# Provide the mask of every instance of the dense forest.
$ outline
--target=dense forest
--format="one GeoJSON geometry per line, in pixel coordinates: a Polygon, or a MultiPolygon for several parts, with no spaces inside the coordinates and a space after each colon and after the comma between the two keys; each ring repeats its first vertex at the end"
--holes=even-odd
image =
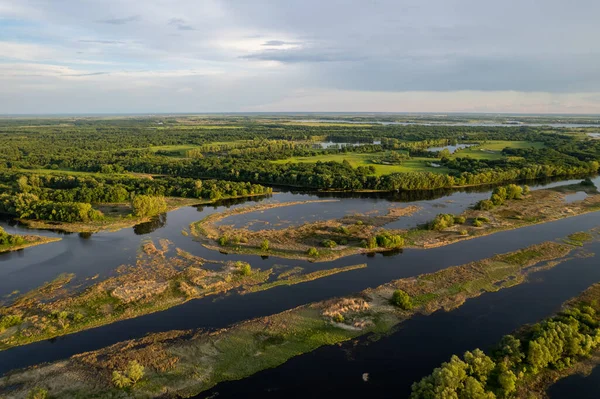
{"type": "Polygon", "coordinates": [[[456,187],[532,180],[551,177],[586,176],[597,172],[600,165],[600,141],[562,129],[520,126],[501,127],[425,125],[315,125],[245,117],[228,117],[205,119],[198,117],[142,117],[106,119],[83,118],[22,120],[7,119],[0,121],[0,210],[19,217],[66,221],[94,220],[102,217],[92,204],[131,202],[136,195],[193,198],[211,201],[220,199],[270,193],[269,185],[309,189],[358,191],[369,190],[392,192],[445,189],[456,187]],[[513,147],[508,145],[493,157],[472,157],[468,153],[428,150],[461,142],[476,146],[498,140],[526,144],[513,147]],[[389,173],[376,173],[376,165],[400,165],[415,158],[432,161],[418,161],[429,167],[389,173]],[[345,160],[328,161],[326,157],[335,156],[369,156],[370,161],[355,165],[345,160]],[[296,162],[293,157],[320,157],[314,162],[296,162]],[[325,147],[315,144],[323,141],[341,144],[325,147]],[[436,165],[444,170],[443,174],[435,170],[436,165]]]}

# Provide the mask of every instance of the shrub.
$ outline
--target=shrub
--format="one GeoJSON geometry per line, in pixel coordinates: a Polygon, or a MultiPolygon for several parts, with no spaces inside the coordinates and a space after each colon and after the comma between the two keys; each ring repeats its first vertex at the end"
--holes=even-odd
{"type": "Polygon", "coordinates": [[[319,256],[319,251],[314,247],[310,247],[307,252],[308,256],[310,256],[314,257],[319,256]]]}
{"type": "Polygon", "coordinates": [[[261,244],[260,249],[265,252],[269,251],[270,244],[268,240],[266,239],[264,240],[263,240],[261,244]]]}
{"type": "Polygon", "coordinates": [[[461,235],[466,236],[469,234],[467,230],[461,230],[460,233],[461,235]]]}
{"type": "Polygon", "coordinates": [[[429,225],[429,229],[432,230],[436,230],[438,231],[443,230],[454,225],[454,215],[450,214],[440,214],[436,216],[436,217],[429,225]]]}
{"type": "Polygon", "coordinates": [[[218,244],[221,246],[226,246],[228,243],[228,237],[226,236],[221,236],[218,240],[218,244]]]}
{"type": "Polygon", "coordinates": [[[339,239],[339,244],[342,245],[346,245],[348,244],[348,240],[344,238],[340,240],[339,239]]]}
{"type": "Polygon", "coordinates": [[[37,387],[33,389],[27,394],[27,399],[46,399],[49,397],[49,393],[46,389],[39,387],[37,387]]]}
{"type": "Polygon", "coordinates": [[[376,237],[371,237],[367,239],[369,240],[364,241],[364,245],[366,249],[367,248],[372,249],[377,247],[377,242],[376,237]]]}
{"type": "Polygon", "coordinates": [[[459,216],[455,216],[454,219],[454,224],[464,224],[466,220],[465,217],[459,216]]]}
{"type": "Polygon", "coordinates": [[[245,262],[239,261],[237,262],[236,263],[236,267],[241,275],[246,276],[250,275],[252,271],[251,268],[250,264],[249,264],[245,262]]]}
{"type": "Polygon", "coordinates": [[[129,362],[128,366],[125,373],[126,373],[127,377],[131,380],[133,384],[135,384],[144,377],[144,367],[135,360],[129,362]]]}
{"type": "Polygon", "coordinates": [[[335,248],[337,245],[338,244],[334,241],[330,239],[325,239],[327,240],[323,240],[321,243],[322,246],[328,248],[335,248]]]}
{"type": "Polygon", "coordinates": [[[340,226],[337,230],[337,232],[342,234],[346,235],[350,234],[350,232],[348,228],[344,226],[340,226]]]}
{"type": "Polygon", "coordinates": [[[478,210],[488,211],[493,209],[495,207],[494,202],[488,199],[484,200],[479,201],[475,207],[478,210]]]}
{"type": "Polygon", "coordinates": [[[358,226],[361,226],[365,223],[361,220],[357,220],[355,224],[358,226]]]}
{"type": "Polygon", "coordinates": [[[333,317],[333,321],[337,323],[343,323],[345,320],[344,316],[342,314],[338,313],[336,313],[333,317]]]}
{"type": "MultiPolygon", "coordinates": [[[[528,185],[524,185],[523,188],[523,195],[527,195],[530,194],[530,190],[531,191],[529,186],[528,185]]],[[[590,181],[591,183],[591,180],[590,181]]],[[[592,184],[593,186],[593,183],[592,184]]]]}
{"type": "Polygon", "coordinates": [[[394,305],[399,307],[404,310],[408,310],[412,309],[413,305],[410,296],[404,291],[399,289],[394,291],[391,299],[391,303],[394,305]]]}
{"type": "Polygon", "coordinates": [[[377,246],[385,248],[398,248],[404,246],[404,240],[402,236],[398,235],[393,235],[387,232],[385,232],[380,234],[375,237],[377,246]]]}
{"type": "Polygon", "coordinates": [[[132,385],[132,381],[127,377],[120,372],[115,370],[112,374],[112,382],[115,386],[116,387],[121,389],[126,388],[132,385]]]}
{"type": "Polygon", "coordinates": [[[19,315],[9,315],[2,317],[0,320],[0,332],[2,332],[8,328],[18,325],[22,323],[22,317],[19,315]]]}
{"type": "Polygon", "coordinates": [[[476,218],[473,222],[473,226],[476,227],[481,227],[483,226],[483,222],[481,220],[477,219],[476,218]]]}

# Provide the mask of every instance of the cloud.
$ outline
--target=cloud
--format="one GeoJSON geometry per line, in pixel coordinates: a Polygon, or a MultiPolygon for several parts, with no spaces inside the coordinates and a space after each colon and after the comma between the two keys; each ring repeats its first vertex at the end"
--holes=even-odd
{"type": "Polygon", "coordinates": [[[186,20],[179,18],[173,18],[169,21],[169,25],[177,27],[178,30],[190,31],[195,29],[190,25],[186,24],[186,20]]]}
{"type": "Polygon", "coordinates": [[[101,44],[125,44],[125,42],[117,40],[78,40],[78,42],[82,43],[101,44]]]}
{"type": "Polygon", "coordinates": [[[140,20],[140,16],[138,15],[132,15],[132,16],[121,18],[113,18],[101,20],[96,21],[96,22],[105,24],[118,25],[124,25],[132,22],[136,22],[140,20]]]}
{"type": "Polygon", "coordinates": [[[536,0],[511,0],[488,2],[477,0],[375,0],[291,0],[278,2],[270,0],[178,0],[174,3],[161,0],[72,0],[50,1],[28,0],[0,0],[0,13],[3,17],[0,45],[0,111],[65,109],[107,110],[119,105],[123,112],[148,107],[157,112],[159,107],[189,109],[191,103],[200,110],[230,110],[305,107],[299,98],[304,96],[324,109],[378,105],[400,108],[411,106],[406,98],[420,98],[416,103],[425,110],[474,109],[478,95],[481,109],[510,109],[508,102],[524,109],[593,109],[600,101],[600,53],[598,16],[600,4],[597,0],[579,0],[577,8],[561,0],[545,0],[543,14],[536,0]],[[145,101],[147,95],[164,97],[164,102],[145,101]],[[39,90],[47,90],[44,101],[25,101],[41,97],[39,90]],[[94,101],[73,101],[86,94],[94,101]],[[445,102],[439,103],[433,93],[439,93],[445,102]],[[362,95],[371,102],[359,101],[362,95]],[[23,101],[3,100],[18,97],[23,101]]]}
{"type": "Polygon", "coordinates": [[[289,45],[297,45],[301,43],[297,42],[289,42],[278,40],[270,40],[263,43],[262,46],[266,46],[277,47],[289,45]]]}

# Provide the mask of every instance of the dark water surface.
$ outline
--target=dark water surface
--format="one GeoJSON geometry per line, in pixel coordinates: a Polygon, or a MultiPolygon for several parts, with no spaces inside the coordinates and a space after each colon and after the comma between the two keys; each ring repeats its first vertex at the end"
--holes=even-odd
{"type": "MultiPolygon", "coordinates": [[[[330,398],[334,397],[353,398],[408,398],[411,384],[429,374],[444,361],[448,361],[452,355],[479,348],[486,350],[492,348],[501,338],[525,324],[536,322],[555,313],[563,302],[578,294],[594,282],[600,281],[600,267],[596,258],[574,258],[563,263],[553,269],[533,274],[528,283],[471,299],[459,308],[450,312],[437,312],[429,316],[417,316],[401,324],[394,333],[383,337],[369,336],[337,346],[324,347],[310,353],[293,358],[277,368],[263,371],[243,380],[223,383],[196,398],[212,397],[227,398],[239,397],[251,392],[253,397],[268,398],[330,398]],[[364,381],[363,373],[368,373],[368,381],[364,381]]],[[[574,377],[556,385],[551,398],[597,398],[600,386],[600,374],[597,369],[581,390],[581,377],[574,377]]],[[[600,251],[600,243],[589,246],[590,251],[600,251]]]]}
{"type": "MultiPolygon", "coordinates": [[[[319,263],[244,255],[228,255],[206,249],[181,233],[190,223],[232,207],[252,205],[247,202],[236,201],[213,206],[187,207],[169,213],[149,223],[118,231],[84,235],[37,231],[33,233],[61,237],[62,241],[7,254],[0,254],[0,296],[4,297],[15,290],[25,292],[66,272],[77,274],[73,284],[90,284],[88,278],[98,274],[103,278],[112,274],[120,264],[134,264],[142,240],[166,238],[173,242],[171,256],[176,247],[207,259],[248,261],[254,268],[266,269],[277,265],[302,266],[307,272],[367,262],[368,267],[289,287],[281,287],[242,296],[236,294],[200,299],[160,312],[69,335],[0,352],[0,374],[16,368],[62,359],[81,352],[98,349],[124,340],[141,337],[147,333],[192,328],[220,328],[245,319],[273,314],[307,303],[352,293],[397,279],[430,272],[511,251],[530,245],[567,236],[572,233],[600,226],[600,212],[505,232],[428,250],[406,250],[398,254],[357,255],[330,262],[319,263]]],[[[344,395],[373,393],[374,397],[386,397],[386,391],[396,397],[404,397],[410,382],[425,374],[451,354],[479,346],[486,347],[521,324],[534,321],[553,312],[561,302],[600,279],[594,258],[577,258],[539,275],[544,277],[541,281],[509,289],[472,300],[456,311],[416,318],[404,324],[398,332],[369,345],[362,343],[352,352],[353,361],[344,357],[349,346],[325,348],[292,360],[287,364],[238,383],[224,384],[217,389],[224,397],[237,396],[238,389],[280,392],[294,393],[294,378],[315,386],[309,396],[333,395],[331,389],[339,389],[344,395]],[[371,377],[368,383],[362,382],[361,375],[367,371],[371,377]]],[[[289,219],[289,225],[300,224],[310,220],[338,217],[357,212],[385,211],[390,205],[407,199],[394,197],[358,195],[358,198],[340,198],[339,202],[280,208],[251,217],[271,224],[289,219]]],[[[389,228],[402,228],[426,222],[438,213],[458,213],[479,200],[489,196],[490,189],[480,189],[473,192],[456,192],[429,199],[414,198],[409,201],[422,209],[414,215],[389,224],[389,228]]],[[[302,201],[326,197],[330,194],[283,193],[253,201],[268,202],[302,201]]],[[[9,232],[32,233],[18,225],[0,222],[9,232]]],[[[243,225],[252,219],[232,219],[228,222],[243,225]]],[[[572,184],[580,180],[550,183],[550,186],[572,184]]]]}

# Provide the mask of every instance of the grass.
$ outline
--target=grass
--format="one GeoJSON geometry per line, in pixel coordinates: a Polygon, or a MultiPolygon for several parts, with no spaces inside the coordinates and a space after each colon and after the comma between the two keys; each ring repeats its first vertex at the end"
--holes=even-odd
{"type": "Polygon", "coordinates": [[[468,157],[476,159],[495,160],[506,158],[502,154],[502,150],[506,148],[523,149],[532,147],[537,149],[544,148],[544,143],[539,142],[517,141],[505,141],[499,140],[497,141],[488,141],[474,147],[469,147],[458,151],[453,154],[453,158],[460,157],[468,157]]]}
{"type": "Polygon", "coordinates": [[[432,162],[435,163],[440,160],[429,158],[420,158],[416,157],[409,160],[405,161],[400,165],[384,165],[373,162],[373,159],[378,159],[384,154],[380,153],[372,154],[354,153],[348,153],[344,154],[338,154],[322,155],[307,157],[293,157],[283,160],[272,161],[279,164],[292,163],[305,163],[328,162],[333,161],[341,163],[345,160],[349,162],[353,167],[364,166],[375,166],[375,175],[379,176],[393,173],[404,172],[428,172],[444,174],[449,173],[449,169],[444,167],[433,167],[428,165],[432,162]]]}
{"type": "Polygon", "coordinates": [[[469,299],[490,291],[495,291],[524,282],[527,275],[537,270],[534,266],[547,261],[552,267],[560,262],[549,262],[563,258],[576,247],[558,243],[548,242],[518,251],[412,278],[401,279],[351,296],[314,303],[269,316],[246,321],[218,331],[173,332],[152,334],[138,340],[121,343],[101,350],[80,355],[60,363],[60,373],[56,373],[56,364],[42,365],[30,370],[12,372],[10,379],[0,379],[0,389],[12,386],[16,393],[25,392],[40,384],[49,389],[51,394],[58,397],[88,397],[113,389],[110,379],[112,370],[121,369],[132,360],[138,361],[149,370],[143,380],[133,388],[137,397],[156,396],[168,391],[183,397],[191,397],[222,382],[244,378],[262,370],[278,366],[291,358],[326,345],[336,344],[370,333],[387,333],[394,326],[418,313],[427,314],[440,309],[450,309],[459,306],[469,299]],[[410,295],[414,306],[412,310],[403,310],[390,304],[393,291],[401,288],[410,295]]]}
{"type": "Polygon", "coordinates": [[[22,244],[16,245],[11,245],[7,244],[3,245],[0,245],[0,253],[7,252],[16,251],[35,246],[48,243],[59,241],[61,240],[61,238],[55,237],[49,237],[33,235],[26,235],[22,237],[26,240],[22,244]]]}
{"type": "Polygon", "coordinates": [[[366,268],[366,264],[343,267],[303,274],[298,268],[277,272],[273,269],[253,269],[245,262],[226,262],[208,261],[178,249],[175,257],[164,257],[171,245],[164,239],[158,249],[152,241],[147,241],[138,256],[135,266],[121,266],[119,275],[91,285],[81,292],[72,294],[62,288],[75,277],[71,274],[48,283],[17,298],[11,304],[0,309],[0,321],[3,316],[19,315],[23,318],[19,327],[0,334],[0,350],[65,335],[163,310],[182,304],[190,300],[237,290],[244,294],[266,290],[279,286],[298,284],[357,269],[366,268]],[[204,263],[221,264],[221,270],[202,269],[204,263]],[[59,312],[66,312],[66,319],[62,321],[55,318],[59,312]],[[275,280],[268,281],[273,275],[277,275],[275,280]],[[242,267],[248,268],[243,274],[242,267]]]}

